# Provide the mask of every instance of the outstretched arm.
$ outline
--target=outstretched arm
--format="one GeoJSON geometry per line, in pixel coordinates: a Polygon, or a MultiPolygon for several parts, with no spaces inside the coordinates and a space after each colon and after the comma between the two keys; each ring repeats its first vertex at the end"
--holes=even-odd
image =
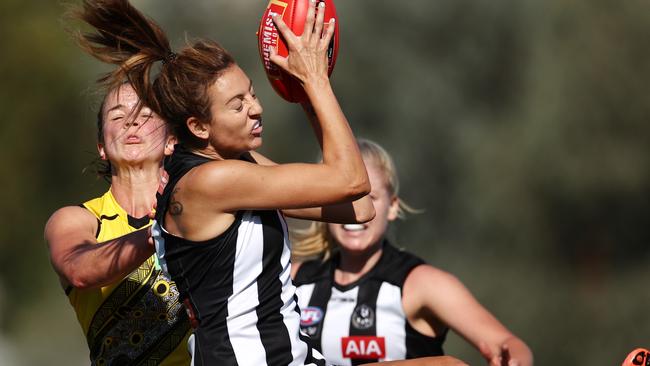
{"type": "MultiPolygon", "coordinates": [[[[294,209],[286,209],[282,210],[283,214],[292,218],[308,220],[321,221],[335,223],[362,223],[372,220],[375,214],[374,207],[368,195],[367,195],[355,201],[310,208],[294,209]]],[[[253,151],[251,154],[252,159],[259,164],[268,166],[277,165],[276,163],[259,153],[253,151]]]]}
{"type": "Polygon", "coordinates": [[[59,276],[61,284],[65,287],[70,285],[76,288],[95,288],[107,285],[123,278],[140,265],[155,252],[148,229],[143,229],[109,241],[98,243],[95,236],[98,225],[96,218],[83,207],[70,206],[59,209],[51,216],[45,227],[45,237],[48,247],[52,266],[59,276]]]}
{"type": "Polygon", "coordinates": [[[430,317],[447,325],[473,345],[486,359],[490,366],[533,366],[533,358],[532,353],[525,343],[513,334],[479,303],[464,285],[454,276],[448,273],[427,265],[422,265],[417,267],[409,274],[404,285],[404,292],[403,301],[409,320],[414,323],[421,319],[421,314],[426,314],[430,317]]]}

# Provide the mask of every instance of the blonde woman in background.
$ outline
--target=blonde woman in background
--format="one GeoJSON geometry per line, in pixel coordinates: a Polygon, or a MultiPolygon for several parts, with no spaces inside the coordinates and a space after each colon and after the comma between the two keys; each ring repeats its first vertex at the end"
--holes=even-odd
{"type": "Polygon", "coordinates": [[[315,223],[307,230],[294,232],[294,259],[313,259],[294,264],[293,273],[301,310],[301,329],[310,336],[313,347],[320,350],[329,361],[339,365],[357,365],[374,360],[395,360],[443,355],[442,345],[449,329],[454,330],[480,351],[490,366],[505,365],[529,366],[533,364],[532,353],[525,343],[507,329],[475,299],[465,286],[455,276],[427,264],[420,258],[397,248],[387,241],[386,233],[389,223],[412,211],[398,196],[399,184],[395,166],[389,154],[380,145],[368,140],[358,140],[359,145],[371,184],[370,196],[376,211],[375,219],[363,224],[337,224],[315,223]]]}

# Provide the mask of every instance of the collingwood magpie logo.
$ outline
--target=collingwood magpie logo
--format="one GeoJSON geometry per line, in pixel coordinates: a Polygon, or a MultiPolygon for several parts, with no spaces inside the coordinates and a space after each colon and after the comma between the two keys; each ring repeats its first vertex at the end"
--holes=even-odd
{"type": "Polygon", "coordinates": [[[368,329],[374,325],[374,321],[375,315],[373,309],[367,305],[363,304],[357,306],[354,311],[352,315],[352,319],[351,321],[353,326],[358,329],[368,329]]]}

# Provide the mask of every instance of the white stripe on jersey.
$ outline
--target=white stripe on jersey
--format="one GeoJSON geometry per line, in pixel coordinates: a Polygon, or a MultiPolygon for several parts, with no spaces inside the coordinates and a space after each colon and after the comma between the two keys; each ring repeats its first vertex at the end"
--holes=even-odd
{"type": "Polygon", "coordinates": [[[187,349],[188,352],[191,357],[191,361],[190,366],[194,366],[195,352],[195,334],[193,333],[189,336],[188,340],[187,349]]]}
{"type": "Polygon", "coordinates": [[[282,225],[283,235],[284,239],[281,260],[282,272],[279,279],[282,283],[282,291],[281,298],[284,305],[281,311],[283,317],[283,321],[289,333],[292,353],[292,361],[289,366],[295,366],[304,365],[308,354],[308,345],[297,336],[300,332],[300,315],[296,310],[296,304],[294,298],[296,292],[296,288],[291,281],[291,269],[290,265],[291,249],[287,227],[284,219],[279,212],[277,212],[278,218],[282,225]]]}
{"type": "Polygon", "coordinates": [[[401,288],[387,282],[383,282],[378,292],[376,310],[376,333],[380,336],[389,334],[396,338],[389,339],[385,338],[386,354],[386,358],[379,361],[390,360],[401,360],[406,358],[406,349],[405,338],[406,340],[405,321],[406,317],[403,311],[401,299],[401,288]]]}
{"type": "Polygon", "coordinates": [[[355,287],[343,293],[336,288],[332,288],[332,293],[328,305],[326,314],[323,322],[321,340],[335,340],[337,341],[322,342],[322,353],[327,356],[328,361],[334,364],[344,366],[351,365],[351,360],[348,358],[343,358],[341,339],[349,335],[349,323],[357,303],[358,292],[359,288],[355,287]]]}
{"type": "Polygon", "coordinates": [[[309,303],[310,300],[315,287],[315,283],[311,283],[313,284],[309,284],[303,285],[297,288],[296,292],[298,297],[298,304],[301,311],[306,308],[308,307],[309,303]]]}
{"type": "MultiPolygon", "coordinates": [[[[301,286],[296,289],[296,293],[298,298],[298,305],[301,310],[308,307],[309,301],[315,287],[315,283],[301,286]]],[[[317,359],[324,359],[324,356],[317,351],[316,349],[312,349],[312,356],[317,359]]],[[[302,331],[301,329],[301,333],[306,336],[302,331]]],[[[327,363],[329,365],[331,364],[327,363]]]]}
{"type": "Polygon", "coordinates": [[[263,229],[260,216],[252,216],[250,210],[243,215],[241,224],[238,230],[233,277],[233,292],[228,301],[228,315],[226,320],[231,344],[238,363],[246,365],[266,365],[266,352],[256,325],[257,321],[256,307],[259,303],[258,295],[257,280],[262,271],[263,261],[263,229]]]}

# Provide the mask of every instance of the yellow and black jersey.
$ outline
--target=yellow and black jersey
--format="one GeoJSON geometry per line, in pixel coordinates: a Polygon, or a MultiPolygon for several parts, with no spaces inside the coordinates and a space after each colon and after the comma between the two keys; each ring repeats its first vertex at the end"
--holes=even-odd
{"type": "MultiPolygon", "coordinates": [[[[186,346],[190,331],[189,321],[184,307],[179,301],[177,287],[160,269],[153,254],[142,265],[120,281],[104,287],[92,289],[68,288],[66,292],[75,311],[88,343],[92,365],[189,365],[190,361],[186,346]]],[[[82,206],[89,210],[98,219],[97,242],[103,242],[130,233],[151,224],[148,217],[138,219],[130,216],[117,202],[109,189],[103,196],[85,202],[82,206]]]]}

